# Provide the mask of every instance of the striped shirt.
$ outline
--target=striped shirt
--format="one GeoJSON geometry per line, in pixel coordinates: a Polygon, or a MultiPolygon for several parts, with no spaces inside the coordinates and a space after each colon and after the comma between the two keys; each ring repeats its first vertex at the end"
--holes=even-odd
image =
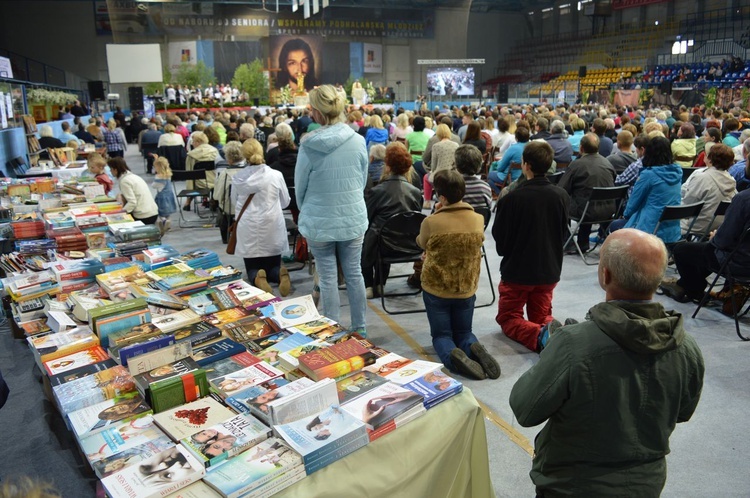
{"type": "Polygon", "coordinates": [[[491,206],[492,194],[491,189],[487,183],[476,176],[468,175],[464,175],[464,179],[466,187],[466,191],[464,196],[463,201],[475,208],[482,208],[491,206]]]}

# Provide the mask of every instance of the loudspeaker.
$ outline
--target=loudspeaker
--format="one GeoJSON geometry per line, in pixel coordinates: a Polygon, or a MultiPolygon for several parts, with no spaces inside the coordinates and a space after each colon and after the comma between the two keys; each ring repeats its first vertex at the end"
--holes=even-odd
{"type": "Polygon", "coordinates": [[[579,78],[585,78],[587,74],[587,66],[581,66],[580,65],[578,74],[579,78]]]}
{"type": "Polygon", "coordinates": [[[669,95],[673,94],[672,93],[672,88],[673,84],[672,81],[663,81],[660,86],[660,90],[662,94],[669,95]]]}
{"type": "Polygon", "coordinates": [[[253,98],[253,106],[255,107],[259,107],[260,105],[260,99],[258,98],[253,98]]]}
{"type": "Polygon", "coordinates": [[[141,111],[144,109],[143,102],[143,87],[128,87],[129,102],[129,106],[131,111],[141,111]]]}
{"type": "Polygon", "coordinates": [[[507,103],[509,99],[508,94],[509,96],[508,85],[509,84],[502,83],[498,85],[498,103],[507,103]]]}
{"type": "Polygon", "coordinates": [[[88,81],[88,90],[90,97],[91,101],[101,100],[105,100],[104,84],[103,81],[88,81]]]}

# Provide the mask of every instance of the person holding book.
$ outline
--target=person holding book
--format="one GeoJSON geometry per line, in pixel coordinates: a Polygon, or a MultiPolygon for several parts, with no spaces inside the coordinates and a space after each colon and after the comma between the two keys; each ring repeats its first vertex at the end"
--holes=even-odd
{"type": "Polygon", "coordinates": [[[117,199],[124,204],[123,208],[126,213],[131,214],[134,220],[139,220],[146,224],[155,224],[158,217],[158,208],[149,188],[145,181],[130,171],[125,161],[122,157],[114,157],[108,161],[109,168],[118,180],[120,193],[117,199]]]}
{"type": "Polygon", "coordinates": [[[290,204],[290,197],[281,172],[272,169],[264,163],[263,148],[256,139],[247,139],[242,146],[242,151],[248,165],[233,176],[231,180],[231,194],[237,218],[237,239],[236,254],[244,259],[248,280],[257,287],[272,294],[269,282],[278,283],[280,295],[286,296],[291,292],[291,285],[288,272],[281,264],[281,254],[289,251],[286,227],[282,210],[290,204]]]}
{"type": "Polygon", "coordinates": [[[87,159],[87,163],[88,169],[98,183],[103,186],[105,195],[109,195],[109,194],[113,188],[114,184],[110,176],[106,174],[105,167],[107,164],[106,160],[98,153],[94,152],[89,155],[87,159]]]}
{"type": "Polygon", "coordinates": [[[462,201],[465,191],[465,183],[462,174],[453,169],[438,171],[434,177],[434,185],[439,201],[433,214],[423,220],[416,242],[424,251],[421,280],[423,291],[423,296],[434,348],[443,364],[451,370],[476,379],[499,378],[500,368],[496,360],[490,355],[472,332],[472,323],[481,263],[481,250],[484,240],[484,217],[474,212],[471,206],[462,201]]]}
{"type": "Polygon", "coordinates": [[[319,278],[321,313],[335,321],[340,322],[340,301],[338,289],[337,255],[343,271],[351,314],[351,329],[364,336],[366,332],[366,296],[361,264],[363,238],[368,226],[367,210],[364,198],[364,192],[368,177],[368,158],[364,138],[348,126],[344,114],[346,96],[331,85],[323,85],[310,91],[309,98],[314,119],[323,126],[307,133],[301,142],[295,172],[295,183],[297,202],[300,212],[298,226],[315,258],[319,278]]]}

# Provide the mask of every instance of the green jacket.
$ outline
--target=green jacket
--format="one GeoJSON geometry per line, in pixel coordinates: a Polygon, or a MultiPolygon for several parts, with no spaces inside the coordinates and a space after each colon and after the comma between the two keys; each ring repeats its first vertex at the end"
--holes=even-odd
{"type": "Polygon", "coordinates": [[[666,480],[666,456],[669,452],[669,438],[677,423],[689,420],[699,402],[705,366],[701,353],[693,338],[684,332],[682,316],[654,302],[610,301],[596,305],[589,312],[588,321],[559,329],[541,354],[539,362],[519,378],[511,391],[510,404],[520,424],[529,427],[548,421],[534,442],[536,453],[530,475],[538,490],[546,497],[566,496],[587,497],[591,496],[658,497],[666,480]]]}

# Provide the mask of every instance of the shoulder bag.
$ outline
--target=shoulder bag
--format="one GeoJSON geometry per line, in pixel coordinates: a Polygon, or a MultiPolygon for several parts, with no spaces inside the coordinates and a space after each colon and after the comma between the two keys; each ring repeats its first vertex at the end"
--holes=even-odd
{"type": "Polygon", "coordinates": [[[247,199],[244,204],[240,212],[236,217],[234,222],[230,225],[228,230],[229,234],[226,252],[231,255],[235,254],[236,247],[237,241],[237,237],[236,233],[237,225],[249,204],[253,198],[255,194],[251,194],[247,199]]]}

